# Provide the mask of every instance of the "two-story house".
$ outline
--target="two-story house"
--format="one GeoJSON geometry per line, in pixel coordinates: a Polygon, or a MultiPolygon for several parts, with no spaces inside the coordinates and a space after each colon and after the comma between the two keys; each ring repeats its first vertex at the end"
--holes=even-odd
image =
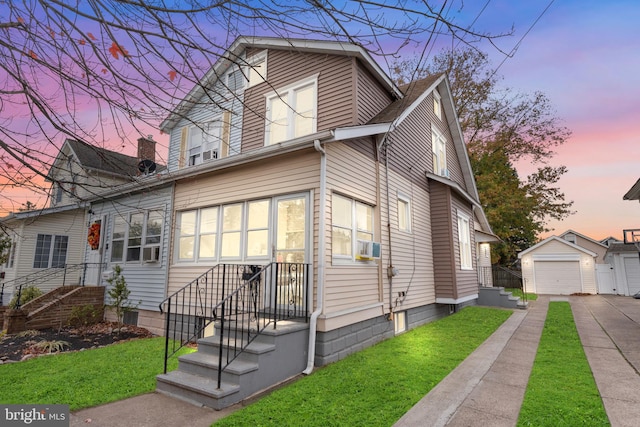
{"type": "MultiPolygon", "coordinates": [[[[1,268],[3,279],[3,303],[7,305],[16,287],[25,284],[32,284],[46,292],[63,284],[72,285],[82,284],[95,285],[101,283],[96,272],[101,269],[96,265],[85,266],[85,251],[92,249],[87,240],[100,235],[99,223],[90,220],[89,200],[120,185],[134,181],[146,171],[140,169],[139,162],[155,156],[155,141],[149,138],[139,138],[138,143],[138,156],[130,156],[114,151],[90,145],[84,142],[69,139],[65,141],[52,164],[46,178],[51,184],[49,204],[46,208],[28,211],[15,212],[2,219],[3,231],[12,241],[7,262],[1,268]]],[[[89,261],[97,263],[102,261],[91,256],[89,261]]]]}
{"type": "MultiPolygon", "coordinates": [[[[488,251],[477,247],[494,239],[481,206],[446,76],[438,74],[399,89],[364,49],[348,43],[241,36],[160,126],[170,137],[168,171],[173,181],[172,236],[168,256],[167,295],[171,296],[191,282],[200,291],[205,286],[206,272],[227,264],[267,266],[280,263],[299,263],[310,266],[306,279],[311,284],[306,294],[276,301],[278,305],[294,304],[300,300],[309,301],[310,321],[304,344],[287,350],[287,363],[309,372],[315,366],[328,364],[374,343],[476,303],[478,295],[478,262],[488,263],[488,251]]],[[[192,400],[197,375],[183,372],[159,377],[159,384],[182,382],[192,400]]],[[[200,315],[219,319],[220,312],[200,315]]],[[[164,385],[165,392],[178,393],[164,385]]]]}

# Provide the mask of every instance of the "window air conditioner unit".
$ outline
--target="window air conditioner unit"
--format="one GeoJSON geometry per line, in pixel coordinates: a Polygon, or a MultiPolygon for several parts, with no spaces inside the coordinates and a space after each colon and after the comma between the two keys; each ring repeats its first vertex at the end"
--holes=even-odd
{"type": "Polygon", "coordinates": [[[218,157],[218,150],[211,150],[203,152],[203,161],[211,160],[213,159],[217,159],[218,157]]]}
{"type": "Polygon", "coordinates": [[[366,261],[380,258],[380,243],[366,240],[357,240],[357,246],[356,259],[366,261]]]}
{"type": "Polygon", "coordinates": [[[445,178],[450,178],[450,173],[449,169],[444,169],[442,172],[442,176],[447,177],[445,178]]]}
{"type": "Polygon", "coordinates": [[[153,245],[155,246],[151,246],[145,247],[143,249],[143,261],[146,263],[151,263],[158,262],[160,257],[160,246],[158,245],[153,245]]]}

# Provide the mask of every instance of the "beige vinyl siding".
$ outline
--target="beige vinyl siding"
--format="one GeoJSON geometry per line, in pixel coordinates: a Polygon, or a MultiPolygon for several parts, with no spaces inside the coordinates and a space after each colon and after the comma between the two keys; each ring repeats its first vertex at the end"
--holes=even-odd
{"type": "MultiPolygon", "coordinates": [[[[335,192],[345,196],[373,206],[376,219],[374,226],[374,241],[380,241],[379,206],[376,206],[376,170],[375,163],[341,142],[326,144],[327,156],[327,173],[328,207],[326,237],[328,244],[325,289],[325,314],[353,310],[382,302],[378,280],[378,267],[377,262],[366,263],[360,262],[344,265],[337,265],[332,262],[331,253],[331,194],[335,192]]],[[[338,323],[349,324],[348,315],[338,323]]]]}
{"type": "Polygon", "coordinates": [[[605,264],[604,257],[607,251],[607,247],[590,240],[584,238],[579,235],[576,235],[576,244],[581,247],[591,251],[597,254],[596,263],[605,264]]]}
{"type": "MultiPolygon", "coordinates": [[[[198,176],[190,179],[181,180],[176,183],[174,205],[175,211],[179,211],[280,195],[292,193],[316,192],[319,184],[319,166],[320,156],[315,150],[311,149],[306,151],[293,153],[235,168],[198,176]]],[[[214,265],[181,265],[174,263],[175,241],[170,254],[169,294],[190,282],[214,265]]],[[[317,208],[310,208],[315,217],[317,208]]],[[[318,201],[310,200],[315,205],[318,201]]]]}
{"type": "Polygon", "coordinates": [[[357,99],[356,103],[357,109],[356,117],[354,119],[354,125],[360,125],[368,123],[368,122],[394,100],[386,90],[376,81],[368,70],[366,70],[358,61],[357,74],[357,99]]]}
{"type": "MultiPolygon", "coordinates": [[[[391,171],[389,177],[391,241],[393,264],[398,270],[398,275],[393,278],[393,305],[396,310],[404,310],[428,304],[435,303],[435,284],[434,279],[430,200],[429,193],[420,187],[414,186],[400,175],[391,171]],[[412,221],[410,233],[398,230],[397,203],[399,191],[410,199],[411,217],[412,221]],[[406,297],[403,302],[396,305],[395,301],[399,292],[406,292],[406,297]]],[[[389,281],[384,273],[384,298],[388,301],[389,289],[389,281]]],[[[383,253],[383,265],[388,265],[388,244],[383,253]]],[[[382,193],[383,214],[386,218],[386,192],[382,193]]],[[[382,227],[383,242],[389,242],[386,227],[382,227]]]]}
{"type": "Polygon", "coordinates": [[[264,146],[266,103],[265,95],[281,88],[317,74],[318,74],[317,132],[343,126],[352,125],[354,120],[353,97],[353,85],[352,60],[346,57],[279,50],[269,50],[267,57],[267,65],[269,85],[263,84],[251,88],[245,91],[245,112],[243,124],[242,147],[243,152],[259,148],[264,146]]]}
{"type": "Polygon", "coordinates": [[[473,213],[471,207],[468,203],[462,200],[454,194],[452,198],[452,213],[453,237],[456,272],[456,283],[458,298],[463,298],[467,296],[473,295],[478,293],[478,285],[475,237],[473,231],[474,227],[473,220],[473,213]],[[461,264],[460,255],[460,247],[458,237],[458,220],[457,222],[458,212],[469,218],[471,257],[473,270],[463,270],[460,268],[461,264]]]}
{"type": "MultiPolygon", "coordinates": [[[[466,184],[462,175],[462,170],[457,152],[453,140],[451,130],[448,125],[448,120],[444,107],[442,110],[442,119],[437,118],[437,117],[433,111],[433,93],[431,93],[424,102],[425,105],[429,106],[428,111],[429,119],[444,136],[446,140],[446,152],[447,168],[450,174],[450,179],[460,184],[462,188],[466,189],[466,184]]],[[[462,156],[467,156],[466,152],[462,153],[458,153],[462,156]]],[[[442,89],[440,93],[444,93],[442,89]]],[[[432,134],[429,131],[429,136],[432,134]]]]}
{"type": "Polygon", "coordinates": [[[454,245],[452,233],[453,225],[450,204],[451,206],[451,196],[449,188],[439,183],[431,182],[431,223],[433,239],[433,254],[436,298],[451,298],[455,299],[458,297],[457,290],[455,286],[455,268],[454,245]]]}

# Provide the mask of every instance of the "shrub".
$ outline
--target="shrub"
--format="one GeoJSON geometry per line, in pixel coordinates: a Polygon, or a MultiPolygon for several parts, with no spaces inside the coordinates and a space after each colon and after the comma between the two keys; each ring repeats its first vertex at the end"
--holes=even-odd
{"type": "Polygon", "coordinates": [[[106,306],[113,310],[117,316],[118,327],[122,326],[124,314],[134,310],[137,308],[138,304],[132,304],[129,300],[130,291],[127,286],[125,278],[121,274],[121,268],[119,265],[115,265],[114,270],[114,275],[106,281],[113,287],[106,293],[110,297],[110,302],[106,306]]]}
{"type": "Polygon", "coordinates": [[[90,304],[86,304],[79,306],[74,306],[71,311],[68,321],[68,325],[75,327],[86,327],[93,324],[97,323],[102,320],[102,314],[100,310],[96,309],[94,305],[90,304]]]}
{"type": "MultiPolygon", "coordinates": [[[[21,306],[34,299],[44,294],[40,289],[32,285],[28,285],[30,286],[23,287],[20,294],[20,306],[21,306]]],[[[16,308],[18,304],[18,295],[17,290],[9,304],[9,307],[16,308]]]]}

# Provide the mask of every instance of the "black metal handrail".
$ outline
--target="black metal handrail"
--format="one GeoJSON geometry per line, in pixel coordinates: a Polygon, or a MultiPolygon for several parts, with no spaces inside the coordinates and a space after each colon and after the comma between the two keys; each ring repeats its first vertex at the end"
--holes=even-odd
{"type": "Polygon", "coordinates": [[[492,271],[493,287],[503,287],[509,289],[519,289],[522,294],[521,298],[523,302],[527,302],[527,296],[525,287],[523,285],[523,279],[521,271],[511,269],[498,265],[494,265],[492,271]]]}
{"type": "Polygon", "coordinates": [[[16,306],[11,308],[19,309],[21,304],[20,301],[23,287],[27,285],[36,286],[39,284],[46,283],[57,278],[62,277],[62,286],[66,285],[67,275],[71,272],[82,271],[80,278],[80,283],[83,287],[85,284],[86,271],[89,266],[104,265],[104,263],[79,263],[77,264],[65,264],[58,267],[47,268],[33,273],[28,274],[12,280],[3,282],[0,286],[0,305],[2,307],[5,290],[13,289],[17,293],[16,306]]]}
{"type": "Polygon", "coordinates": [[[183,347],[203,336],[205,329],[214,323],[215,333],[219,341],[218,368],[218,387],[220,387],[222,371],[268,326],[272,324],[275,329],[278,322],[287,319],[301,319],[308,322],[309,313],[307,303],[310,282],[309,265],[296,263],[271,263],[265,266],[224,264],[215,266],[164,300],[160,305],[160,310],[166,315],[164,372],[167,372],[168,359],[183,347]]]}

